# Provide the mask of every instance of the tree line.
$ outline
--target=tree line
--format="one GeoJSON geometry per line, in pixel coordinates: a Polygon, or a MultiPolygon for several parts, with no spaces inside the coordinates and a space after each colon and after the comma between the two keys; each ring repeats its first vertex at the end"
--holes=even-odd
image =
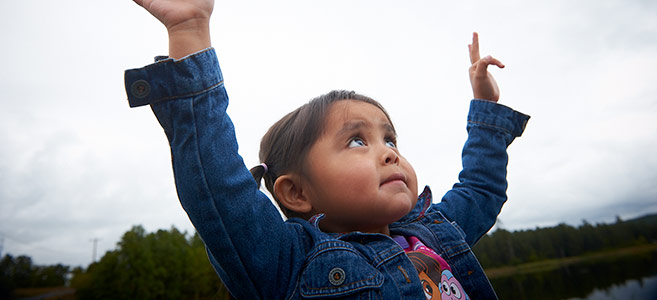
{"type": "MultiPolygon", "coordinates": [[[[76,289],[76,297],[81,300],[88,299],[228,299],[228,294],[209,262],[204,245],[198,234],[189,235],[174,228],[147,233],[142,226],[134,226],[124,234],[114,250],[106,252],[98,262],[90,264],[86,269],[79,267],[72,269],[65,265],[35,266],[28,256],[13,257],[7,254],[0,263],[0,299],[10,299],[11,290],[22,287],[62,286],[70,276],[70,286],[76,289]]],[[[501,228],[483,237],[473,249],[484,268],[489,268],[535,261],[572,256],[603,250],[657,242],[657,214],[624,222],[619,217],[614,224],[592,224],[585,222],[578,227],[562,224],[552,227],[510,232],[501,228]]]]}
{"type": "Polygon", "coordinates": [[[93,263],[84,271],[80,268],[73,270],[71,286],[76,289],[76,295],[79,300],[90,299],[226,299],[228,294],[209,262],[203,242],[197,233],[189,237],[184,233],[173,227],[169,230],[160,230],[147,234],[142,226],[135,226],[123,235],[115,250],[106,252],[99,262],[93,263]]]}
{"type": "Polygon", "coordinates": [[[14,257],[7,253],[0,262],[0,299],[9,299],[16,288],[35,288],[57,286],[62,286],[65,284],[70,268],[61,264],[46,266],[42,266],[34,265],[30,257],[22,255],[23,256],[14,257]]]}
{"type": "Polygon", "coordinates": [[[512,265],[543,260],[575,256],[598,251],[614,249],[637,245],[657,242],[657,214],[626,221],[622,221],[618,216],[615,223],[609,224],[599,224],[593,225],[585,221],[581,225],[576,227],[565,224],[560,224],[554,227],[544,228],[537,228],[533,230],[523,230],[511,232],[503,229],[499,229],[490,234],[486,235],[477,243],[473,249],[483,267],[488,268],[512,265]]]}

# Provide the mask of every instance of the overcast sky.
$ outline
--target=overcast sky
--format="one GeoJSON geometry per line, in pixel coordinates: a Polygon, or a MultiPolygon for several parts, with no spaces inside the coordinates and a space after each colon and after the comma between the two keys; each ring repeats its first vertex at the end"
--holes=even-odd
{"type": "MultiPolygon", "coordinates": [[[[524,134],[510,148],[508,201],[496,226],[512,230],[560,224],[612,222],[616,215],[626,219],[657,211],[657,1],[565,1],[384,1],[380,0],[286,1],[217,1],[212,22],[212,38],[222,66],[231,103],[228,111],[235,123],[242,156],[249,167],[257,164],[258,142],[268,127],[283,115],[316,96],[334,89],[351,89],[379,100],[388,110],[398,130],[401,151],[415,167],[420,185],[430,185],[435,194],[443,194],[457,180],[469,101],[472,96],[467,73],[469,63],[467,48],[473,31],[479,31],[482,55],[492,54],[508,66],[503,70],[492,70],[501,90],[500,102],[532,116],[524,134]]],[[[98,255],[115,248],[120,236],[134,225],[142,224],[148,231],[174,227],[194,232],[176,197],[166,137],[148,107],[129,109],[123,84],[123,70],[148,65],[154,56],[167,53],[166,33],[162,25],[131,1],[26,0],[0,2],[0,102],[0,242],[2,254],[30,255],[37,264],[60,263],[85,266],[92,261],[92,239],[99,238],[98,255]]]]}

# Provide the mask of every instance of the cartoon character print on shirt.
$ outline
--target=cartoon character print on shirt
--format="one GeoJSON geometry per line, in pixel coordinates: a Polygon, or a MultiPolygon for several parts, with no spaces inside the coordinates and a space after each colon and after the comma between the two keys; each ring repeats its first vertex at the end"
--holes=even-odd
{"type": "Polygon", "coordinates": [[[440,283],[441,278],[436,275],[441,274],[441,269],[438,262],[422,252],[415,251],[407,253],[410,259],[419,273],[419,277],[426,297],[428,299],[440,299],[440,283]]]}
{"type": "Polygon", "coordinates": [[[443,300],[450,299],[469,300],[469,298],[461,286],[451,273],[451,269],[447,262],[415,237],[409,237],[408,240],[411,248],[407,254],[418,272],[426,298],[430,300],[443,300]],[[444,284],[450,289],[455,282],[454,287],[459,289],[455,292],[449,291],[449,294],[442,290],[444,284]],[[448,273],[449,279],[445,280],[448,273]]]}
{"type": "Polygon", "coordinates": [[[420,279],[425,295],[427,299],[440,299],[441,277],[443,270],[449,270],[450,268],[447,263],[432,250],[424,245],[421,241],[415,237],[409,237],[408,241],[411,247],[410,251],[407,254],[414,265],[419,274],[420,279]]]}
{"type": "Polygon", "coordinates": [[[441,283],[440,291],[441,295],[441,300],[469,300],[468,295],[464,291],[461,285],[449,270],[442,270],[441,283]]]}

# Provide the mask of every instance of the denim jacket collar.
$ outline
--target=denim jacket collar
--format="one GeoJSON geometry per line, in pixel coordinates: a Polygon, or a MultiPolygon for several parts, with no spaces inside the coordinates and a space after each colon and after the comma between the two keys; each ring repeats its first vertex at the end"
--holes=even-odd
{"type": "MultiPolygon", "coordinates": [[[[425,186],[422,193],[418,196],[417,203],[410,212],[401,218],[397,221],[389,225],[392,229],[398,225],[415,221],[423,216],[427,213],[432,203],[432,194],[429,186],[425,186]]],[[[319,226],[321,220],[327,216],[321,213],[315,215],[308,219],[308,222],[316,229],[323,232],[319,226]]],[[[333,238],[339,239],[343,236],[348,235],[348,232],[330,233],[332,232],[324,232],[325,233],[333,238]]]]}

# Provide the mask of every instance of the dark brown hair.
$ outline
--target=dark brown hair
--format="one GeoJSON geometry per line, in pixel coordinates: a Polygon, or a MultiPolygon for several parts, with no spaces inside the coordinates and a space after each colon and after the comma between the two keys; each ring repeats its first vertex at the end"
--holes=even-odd
{"type": "Polygon", "coordinates": [[[391,125],[390,117],[380,103],[366,96],[360,95],[353,91],[335,90],[315,98],[288,114],[271,126],[261,140],[259,156],[261,162],[267,164],[267,170],[261,165],[255,167],[250,170],[259,186],[260,181],[264,179],[266,188],[272,195],[285,215],[289,217],[300,217],[300,215],[284,207],[274,193],[274,183],[278,177],[285,174],[294,173],[303,176],[307,155],[311,147],[323,133],[326,117],[333,103],[342,100],[353,100],[365,102],[374,105],[384,113],[391,125]]]}

